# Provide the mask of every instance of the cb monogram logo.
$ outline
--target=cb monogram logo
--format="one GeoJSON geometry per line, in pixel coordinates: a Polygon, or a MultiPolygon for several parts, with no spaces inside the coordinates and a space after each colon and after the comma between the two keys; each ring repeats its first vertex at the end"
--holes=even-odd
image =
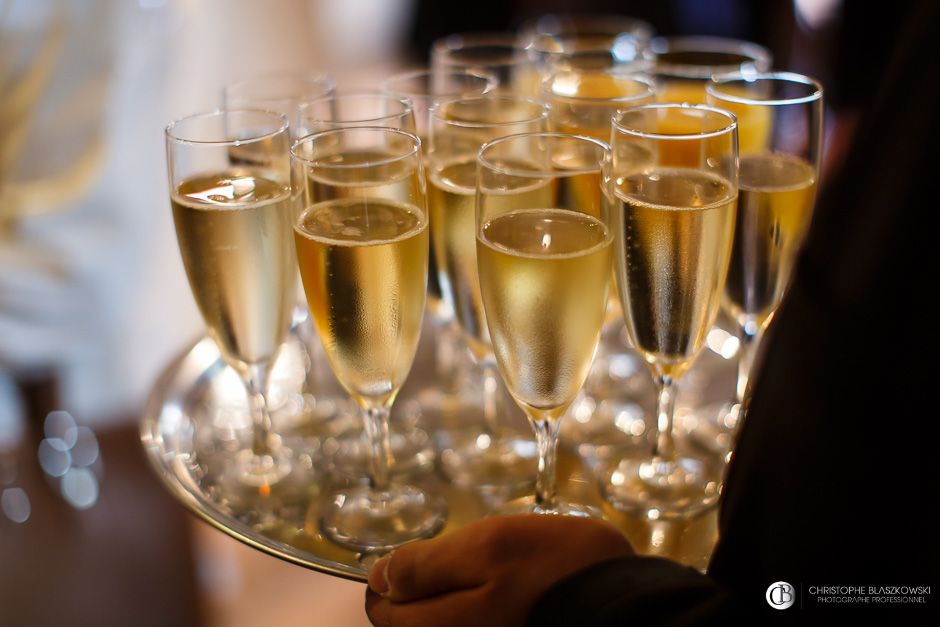
{"type": "Polygon", "coordinates": [[[792,606],[795,601],[795,591],[792,585],[783,581],[779,581],[770,585],[767,590],[765,596],[768,603],[772,608],[780,610],[786,609],[792,606]]]}

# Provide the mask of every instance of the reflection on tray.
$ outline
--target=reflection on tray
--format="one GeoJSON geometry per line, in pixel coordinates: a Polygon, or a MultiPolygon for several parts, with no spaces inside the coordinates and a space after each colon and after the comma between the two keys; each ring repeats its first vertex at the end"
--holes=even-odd
{"type": "MultiPolygon", "coordinates": [[[[363,581],[374,555],[359,554],[333,544],[320,532],[319,511],[334,489],[363,481],[356,459],[365,457],[354,409],[334,380],[324,383],[324,372],[307,370],[307,380],[298,378],[298,362],[309,359],[297,328],[273,370],[271,400],[276,430],[281,434],[282,444],[295,452],[297,461],[290,476],[271,486],[249,486],[227,472],[227,461],[251,436],[244,389],[235,373],[224,365],[212,340],[202,339],[167,369],[154,388],[141,428],[142,440],[154,469],[173,495],[203,520],[250,546],[296,564],[336,576],[363,581]],[[317,377],[318,398],[308,392],[308,380],[317,377]]],[[[616,406],[575,408],[567,418],[569,440],[562,439],[558,480],[560,494],[567,499],[603,508],[605,516],[624,531],[639,552],[669,557],[704,570],[718,534],[715,509],[685,521],[652,520],[621,513],[604,504],[590,469],[625,447],[643,445],[643,411],[636,402],[616,406]],[[571,440],[584,435],[582,420],[588,409],[624,423],[614,441],[602,432],[593,442],[571,440]]],[[[433,348],[423,341],[411,377],[392,416],[393,448],[404,460],[392,466],[392,472],[408,476],[413,483],[446,499],[449,511],[445,534],[489,513],[508,500],[528,493],[532,486],[518,486],[514,491],[481,491],[459,487],[443,479],[435,452],[461,436],[471,414],[480,410],[472,405],[479,391],[467,388],[461,398],[428,399],[433,348]]],[[[715,377],[733,378],[733,368],[714,355],[698,377],[689,376],[692,385],[703,388],[715,377]]],[[[520,413],[508,420],[523,438],[531,437],[520,413]]],[[[702,389],[689,388],[687,395],[702,406],[702,389]]]]}

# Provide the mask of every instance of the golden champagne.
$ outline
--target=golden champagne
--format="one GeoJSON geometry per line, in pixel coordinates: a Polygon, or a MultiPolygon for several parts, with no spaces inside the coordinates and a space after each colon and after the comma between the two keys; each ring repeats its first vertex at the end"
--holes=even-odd
{"type": "Polygon", "coordinates": [[[486,307],[488,324],[498,365],[511,393],[533,418],[556,419],[562,415],[581,387],[589,371],[603,322],[610,274],[611,236],[604,223],[589,215],[556,209],[524,209],[497,216],[482,227],[477,243],[482,294],[486,307]]]}
{"type": "Polygon", "coordinates": [[[726,309],[739,320],[749,319],[762,326],[778,306],[787,285],[800,247],[810,223],[815,196],[816,176],[814,167],[799,157],[766,153],[759,155],[745,155],[740,158],[739,181],[740,191],[733,250],[725,293],[726,309]]]}
{"type": "Polygon", "coordinates": [[[663,373],[675,377],[681,374],[702,345],[706,334],[714,323],[728,270],[735,224],[736,190],[727,179],[697,170],[676,168],[652,170],[618,179],[615,194],[622,204],[622,211],[615,212],[618,246],[616,265],[618,283],[628,332],[636,348],[663,373]]]}
{"type": "MultiPolygon", "coordinates": [[[[431,172],[429,179],[428,202],[434,252],[437,261],[443,295],[452,308],[470,347],[477,358],[482,358],[490,352],[490,342],[482,300],[477,263],[475,206],[476,178],[476,161],[472,159],[447,164],[431,172]]],[[[539,181],[527,191],[517,190],[511,195],[491,195],[487,197],[488,208],[498,211],[508,203],[517,204],[542,205],[551,203],[551,186],[546,182],[539,181]]]]}
{"type": "Polygon", "coordinates": [[[316,204],[304,211],[294,229],[298,260],[308,303],[334,373],[353,397],[364,403],[382,404],[393,400],[409,371],[416,351],[425,301],[428,252],[427,220],[423,212],[413,205],[382,199],[340,198],[316,204]]]}
{"type": "Polygon", "coordinates": [[[194,297],[212,336],[228,362],[238,368],[267,361],[274,356],[290,326],[294,302],[296,269],[291,229],[295,213],[289,187],[260,173],[244,170],[230,171],[193,177],[180,183],[171,199],[176,230],[183,261],[194,297]]]}

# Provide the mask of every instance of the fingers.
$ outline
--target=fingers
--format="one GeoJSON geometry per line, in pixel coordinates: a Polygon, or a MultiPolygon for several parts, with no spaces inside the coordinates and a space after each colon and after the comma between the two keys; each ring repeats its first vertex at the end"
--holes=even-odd
{"type": "Polygon", "coordinates": [[[560,547],[576,547],[587,543],[584,553],[598,545],[602,551],[612,550],[621,551],[630,546],[619,532],[605,522],[565,517],[524,515],[495,517],[474,522],[453,533],[404,545],[375,564],[369,576],[369,585],[372,590],[395,601],[402,602],[479,586],[491,578],[495,568],[515,560],[527,562],[535,555],[544,556],[545,549],[555,551],[560,547]]]}
{"type": "Polygon", "coordinates": [[[480,573],[473,549],[474,541],[462,531],[401,546],[392,553],[376,562],[369,574],[369,589],[397,602],[402,602],[479,586],[484,580],[480,573]]]}

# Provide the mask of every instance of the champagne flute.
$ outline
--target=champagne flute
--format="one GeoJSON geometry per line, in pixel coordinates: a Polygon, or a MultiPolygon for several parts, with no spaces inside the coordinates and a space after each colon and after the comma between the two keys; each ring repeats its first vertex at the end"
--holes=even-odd
{"type": "MultiPolygon", "coordinates": [[[[278,365],[272,369],[272,387],[283,380],[278,376],[279,372],[293,373],[303,371],[311,393],[304,395],[303,410],[287,417],[289,428],[302,430],[303,434],[321,436],[343,428],[346,421],[339,418],[346,413],[339,411],[340,400],[323,392],[320,385],[325,374],[324,356],[318,349],[319,344],[313,336],[312,324],[308,324],[309,313],[299,280],[297,280],[297,303],[294,310],[292,328],[286,340],[287,346],[282,350],[278,365]]],[[[249,108],[269,110],[285,115],[288,119],[292,141],[298,138],[298,108],[301,103],[332,94],[335,90],[335,81],[325,73],[296,73],[259,76],[230,84],[223,88],[223,109],[249,108]]],[[[274,418],[280,418],[279,428],[286,428],[284,417],[274,411],[274,418]]]]}
{"type": "Polygon", "coordinates": [[[614,194],[617,201],[615,267],[628,336],[647,362],[659,386],[655,441],[651,453],[628,455],[603,474],[602,489],[608,501],[619,510],[644,513],[648,518],[678,518],[700,512],[718,502],[721,466],[693,451],[684,452],[677,449],[673,433],[673,417],[679,377],[690,367],[716,317],[729,266],[735,224],[737,197],[737,126],[733,114],[701,105],[657,104],[626,109],[613,118],[612,147],[614,163],[614,194]]]}
{"type": "Polygon", "coordinates": [[[525,413],[536,434],[539,458],[535,495],[510,503],[506,511],[587,516],[600,516],[596,508],[560,500],[555,493],[555,463],[559,422],[588,375],[604,319],[609,287],[613,236],[609,205],[610,151],[607,144],[592,138],[550,133],[525,133],[497,139],[484,145],[478,155],[477,214],[477,255],[481,292],[489,333],[500,372],[512,396],[525,413]]]}
{"type": "Polygon", "coordinates": [[[474,206],[477,180],[477,154],[484,143],[497,138],[518,133],[545,131],[547,110],[535,101],[515,96],[488,96],[443,102],[432,110],[428,160],[429,196],[432,236],[443,295],[453,311],[466,343],[483,373],[483,413],[481,423],[471,428],[468,438],[455,437],[441,448],[440,461],[441,471],[450,481],[460,486],[501,496],[530,487],[534,473],[532,441],[507,435],[498,416],[499,380],[481,297],[477,260],[475,212],[474,206]]]}
{"type": "Polygon", "coordinates": [[[464,33],[451,35],[437,40],[431,46],[431,61],[432,71],[437,74],[460,70],[483,71],[496,77],[498,84],[490,93],[505,95],[518,95],[532,97],[538,97],[538,75],[533,62],[524,47],[520,46],[515,35],[511,33],[464,33]]]}
{"type": "Polygon", "coordinates": [[[305,292],[329,362],[338,379],[360,407],[369,445],[371,470],[368,484],[344,488],[332,495],[322,511],[321,528],[336,543],[358,551],[387,551],[413,539],[435,535],[446,521],[446,506],[441,499],[414,486],[395,484],[388,475],[391,456],[389,421],[390,409],[412,365],[418,342],[425,303],[428,256],[428,222],[420,159],[420,140],[413,133],[382,127],[357,127],[321,132],[302,139],[291,148],[294,180],[308,188],[306,207],[295,224],[297,254],[305,292]]]}
{"type": "MultiPolygon", "coordinates": [[[[645,429],[645,422],[635,417],[624,425],[623,416],[636,414],[623,411],[637,406],[636,390],[649,392],[640,357],[625,347],[623,318],[616,290],[610,292],[604,331],[588,379],[570,410],[573,419],[564,423],[561,435],[563,441],[575,443],[590,465],[595,465],[621,449],[634,444],[638,427],[645,429]],[[633,385],[625,385],[623,378],[612,376],[611,369],[622,371],[625,363],[630,365],[629,371],[636,373],[633,385]]],[[[618,110],[653,102],[655,98],[655,84],[649,76],[608,68],[599,69],[589,66],[552,72],[542,83],[542,100],[549,105],[549,127],[551,131],[588,136],[607,142],[610,138],[611,120],[618,110]]]]}
{"type": "MultiPolygon", "coordinates": [[[[428,287],[428,308],[434,323],[432,327],[435,358],[436,381],[416,394],[424,411],[430,409],[440,416],[450,411],[456,404],[464,383],[473,382],[473,368],[465,354],[452,309],[443,296],[435,254],[434,225],[429,230],[431,253],[429,260],[428,287]]],[[[494,90],[499,80],[492,74],[480,69],[456,69],[452,71],[434,72],[426,68],[407,71],[391,76],[385,83],[385,91],[410,100],[414,110],[416,133],[422,142],[423,157],[427,157],[431,108],[442,101],[480,96],[494,90]]]]}
{"type": "Polygon", "coordinates": [[[249,485],[264,488],[278,482],[291,471],[290,452],[273,432],[266,397],[270,369],[291,325],[296,277],[291,226],[296,212],[290,184],[288,118],[269,111],[224,110],[184,118],[170,124],[165,131],[172,210],[182,258],[196,303],[226,363],[238,372],[246,387],[253,421],[252,446],[236,453],[233,470],[237,478],[249,485]]]}
{"type": "MultiPolygon", "coordinates": [[[[304,136],[329,130],[374,126],[397,129],[414,133],[416,129],[414,109],[410,100],[398,95],[375,90],[340,91],[339,92],[303,103],[298,108],[298,124],[300,136],[304,136]]],[[[391,436],[393,454],[391,468],[393,474],[409,474],[428,469],[434,461],[434,448],[430,436],[422,429],[415,427],[412,415],[402,422],[396,415],[391,436]]],[[[336,470],[345,475],[360,475],[368,467],[370,452],[365,431],[352,430],[336,437],[328,448],[335,451],[332,462],[336,470]]],[[[304,186],[305,206],[322,200],[316,195],[321,186],[313,182],[304,186]]],[[[367,148],[361,147],[355,155],[364,162],[385,158],[383,152],[368,154],[367,148]]],[[[321,144],[326,141],[341,142],[342,135],[321,137],[321,144]]],[[[352,173],[356,170],[340,170],[352,173]]],[[[351,152],[346,159],[354,157],[351,152]]]]}
{"type": "Polygon", "coordinates": [[[660,102],[702,104],[706,102],[705,86],[713,75],[733,72],[752,73],[769,71],[773,58],[767,49],[755,43],[725,38],[701,36],[682,36],[678,37],[658,37],[653,39],[643,55],[652,65],[649,71],[655,75],[658,81],[657,97],[660,102]]]}
{"type": "Polygon", "coordinates": [[[753,362],[760,341],[784,295],[800,248],[811,221],[819,172],[822,132],[823,90],[818,81],[803,75],[785,72],[750,74],[735,73],[714,77],[706,87],[709,103],[733,113],[738,119],[740,139],[740,196],[730,270],[722,304],[739,326],[738,372],[735,403],[722,414],[716,444],[730,452],[730,435],[744,414],[749,377],[756,371],[753,362]]]}

